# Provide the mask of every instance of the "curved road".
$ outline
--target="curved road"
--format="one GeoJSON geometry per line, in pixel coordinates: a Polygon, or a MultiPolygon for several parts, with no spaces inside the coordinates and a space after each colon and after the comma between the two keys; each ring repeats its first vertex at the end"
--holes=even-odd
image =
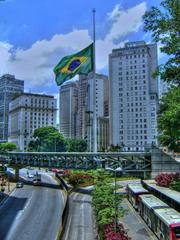
{"type": "MultiPolygon", "coordinates": [[[[19,239],[24,240],[55,240],[57,236],[58,231],[61,224],[61,218],[65,203],[65,197],[62,191],[53,187],[49,188],[41,186],[30,186],[24,185],[24,188],[17,189],[13,192],[0,209],[0,240],[15,240],[19,239]]],[[[46,174],[42,174],[42,181],[48,183],[56,184],[56,181],[46,174]]]]}
{"type": "Polygon", "coordinates": [[[85,194],[77,193],[72,193],[69,198],[69,213],[66,226],[65,227],[64,236],[63,234],[62,240],[95,240],[96,238],[96,232],[93,215],[92,211],[91,200],[91,196],[85,194]]]}

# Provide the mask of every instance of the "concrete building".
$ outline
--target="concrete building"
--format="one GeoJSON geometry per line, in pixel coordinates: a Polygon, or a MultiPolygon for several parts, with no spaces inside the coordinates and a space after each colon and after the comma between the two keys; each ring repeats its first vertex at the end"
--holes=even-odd
{"type": "MultiPolygon", "coordinates": [[[[79,102],[78,107],[79,125],[78,130],[79,128],[80,137],[87,140],[89,151],[93,151],[93,109],[94,100],[95,98],[96,113],[96,117],[102,119],[104,116],[108,116],[109,105],[108,84],[108,80],[107,76],[100,74],[96,74],[96,96],[94,96],[93,87],[93,78],[92,74],[87,75],[89,76],[80,76],[79,83],[79,95],[78,100],[79,102]]],[[[97,124],[97,134],[97,138],[99,139],[98,143],[100,143],[100,139],[105,136],[98,135],[98,134],[102,133],[102,131],[98,130],[99,124],[97,124]]],[[[98,144],[98,149],[100,149],[100,147],[98,144]]]]}
{"type": "Polygon", "coordinates": [[[20,150],[26,150],[29,142],[32,138],[33,133],[35,129],[40,127],[47,126],[52,126],[56,127],[56,118],[57,104],[57,100],[52,96],[41,94],[24,93],[16,98],[10,102],[9,107],[9,135],[8,140],[12,142],[16,143],[20,150]]]}
{"type": "Polygon", "coordinates": [[[76,82],[68,81],[70,82],[65,82],[60,88],[59,92],[60,96],[60,132],[67,138],[76,138],[77,136],[77,119],[78,95],[78,91],[77,82],[76,82]]]}
{"type": "Polygon", "coordinates": [[[146,44],[143,40],[138,42],[131,42],[125,44],[124,48],[114,49],[109,56],[109,67],[110,89],[110,135],[111,144],[125,145],[124,150],[134,150],[132,151],[144,150],[146,146],[157,143],[157,120],[158,98],[158,88],[157,79],[152,79],[152,74],[155,70],[157,66],[157,48],[156,44],[146,44]]]}
{"type": "Polygon", "coordinates": [[[159,99],[161,99],[164,94],[168,92],[171,87],[171,84],[166,82],[161,79],[159,81],[159,99]]]}
{"type": "Polygon", "coordinates": [[[7,74],[6,74],[0,77],[0,142],[4,142],[8,140],[8,128],[9,110],[9,103],[15,96],[24,92],[24,81],[16,79],[15,76],[7,74]]]}
{"type": "Polygon", "coordinates": [[[98,151],[107,150],[110,144],[109,131],[109,117],[98,117],[97,120],[97,147],[98,151]]]}

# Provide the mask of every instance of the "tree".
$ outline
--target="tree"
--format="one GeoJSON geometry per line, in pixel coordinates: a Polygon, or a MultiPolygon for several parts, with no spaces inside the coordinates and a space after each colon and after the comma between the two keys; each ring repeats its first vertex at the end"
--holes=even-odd
{"type": "MultiPolygon", "coordinates": [[[[118,145],[119,144],[115,145],[111,144],[109,148],[108,147],[108,152],[118,152],[122,150],[122,146],[118,145]]],[[[122,143],[122,145],[123,145],[123,144],[122,143]]]]}
{"type": "Polygon", "coordinates": [[[166,146],[171,150],[172,150],[176,152],[180,152],[180,88],[175,87],[170,90],[162,99],[160,106],[160,112],[159,116],[158,127],[160,131],[159,140],[160,141],[162,145],[166,146]]]}
{"type": "Polygon", "coordinates": [[[174,86],[169,93],[165,96],[163,98],[160,106],[160,110],[158,120],[158,128],[160,132],[159,140],[162,145],[167,146],[170,150],[179,151],[180,147],[179,145],[180,141],[180,132],[179,128],[180,124],[180,92],[179,88],[180,84],[180,23],[180,0],[163,0],[160,5],[160,8],[153,7],[145,13],[144,18],[144,27],[145,31],[151,31],[152,33],[153,40],[162,44],[161,51],[167,54],[168,58],[167,62],[159,66],[155,74],[156,75],[160,75],[161,79],[173,84],[174,86]]]}
{"type": "Polygon", "coordinates": [[[64,136],[60,133],[59,133],[57,129],[51,126],[49,126],[45,127],[39,128],[35,130],[33,136],[34,140],[30,141],[29,145],[28,146],[28,151],[32,151],[53,152],[62,152],[66,150],[65,145],[65,141],[64,136]]]}
{"type": "Polygon", "coordinates": [[[11,142],[6,142],[4,143],[0,143],[0,152],[2,152],[13,151],[17,149],[17,147],[15,143],[11,142]]]}
{"type": "Polygon", "coordinates": [[[163,0],[160,5],[163,8],[152,7],[151,10],[146,12],[144,16],[144,31],[151,31],[152,33],[153,40],[162,44],[161,51],[167,54],[169,57],[168,61],[164,64],[160,65],[156,73],[159,74],[163,80],[174,83],[180,85],[180,23],[180,0],[163,0]]]}
{"type": "Polygon", "coordinates": [[[87,144],[85,140],[81,139],[66,139],[66,143],[67,151],[70,152],[85,152],[87,149],[87,144]]]}

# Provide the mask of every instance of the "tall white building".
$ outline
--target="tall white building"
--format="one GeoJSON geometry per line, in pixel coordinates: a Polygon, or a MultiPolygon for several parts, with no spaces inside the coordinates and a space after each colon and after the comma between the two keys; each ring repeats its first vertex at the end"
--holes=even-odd
{"type": "Polygon", "coordinates": [[[152,74],[155,70],[157,66],[157,48],[156,44],[147,44],[143,41],[139,41],[137,42],[131,42],[125,44],[124,48],[114,49],[109,56],[110,99],[110,138],[111,144],[122,144],[125,146],[125,150],[131,150],[135,151],[142,150],[147,146],[157,143],[157,120],[158,98],[158,84],[157,79],[152,79],[152,74]]]}
{"type": "Polygon", "coordinates": [[[77,116],[78,96],[78,91],[77,82],[73,82],[69,81],[70,82],[65,82],[60,88],[59,92],[60,96],[60,112],[60,132],[67,138],[76,138],[77,136],[77,116]]]}
{"type": "Polygon", "coordinates": [[[107,136],[109,129],[106,132],[106,130],[109,126],[109,117],[108,119],[109,104],[108,77],[104,75],[100,74],[96,74],[96,88],[95,95],[94,97],[93,84],[93,80],[92,75],[88,76],[86,99],[84,109],[83,130],[84,135],[87,140],[88,146],[90,151],[94,150],[93,149],[93,142],[94,138],[93,129],[93,113],[94,107],[93,109],[94,99],[95,99],[96,114],[97,124],[97,149],[99,150],[103,148],[101,147],[107,148],[108,141],[109,135],[107,136]]]}
{"type": "Polygon", "coordinates": [[[93,76],[91,73],[88,75],[79,75],[78,88],[78,134],[79,138],[85,138],[87,134],[86,133],[86,119],[88,119],[92,118],[93,110],[93,99],[95,99],[96,109],[96,113],[97,117],[101,117],[104,116],[104,103],[106,99],[107,101],[107,96],[105,96],[105,84],[108,80],[107,76],[100,74],[96,74],[96,96],[94,96],[93,87],[93,76]]]}
{"type": "Polygon", "coordinates": [[[29,142],[32,138],[33,133],[35,129],[45,126],[52,126],[56,127],[56,118],[57,104],[57,100],[52,96],[41,94],[24,93],[16,98],[10,102],[9,107],[9,133],[8,140],[12,142],[16,143],[20,150],[26,150],[29,142]]]}

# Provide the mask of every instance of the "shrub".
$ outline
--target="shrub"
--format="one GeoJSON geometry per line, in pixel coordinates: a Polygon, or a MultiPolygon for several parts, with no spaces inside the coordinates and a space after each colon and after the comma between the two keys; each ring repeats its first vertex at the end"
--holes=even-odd
{"type": "Polygon", "coordinates": [[[113,223],[105,225],[104,230],[104,234],[105,240],[129,240],[132,238],[128,237],[126,230],[125,232],[125,230],[123,225],[121,224],[117,224],[117,228],[115,233],[115,225],[116,224],[113,223]]]}
{"type": "Polygon", "coordinates": [[[158,185],[164,187],[169,187],[172,183],[177,181],[178,183],[180,179],[180,174],[178,173],[163,173],[159,174],[158,176],[156,176],[155,180],[157,184],[158,185]]]}
{"type": "Polygon", "coordinates": [[[73,185],[74,186],[75,186],[79,184],[84,183],[84,182],[93,178],[92,176],[88,174],[78,173],[76,174],[71,174],[69,177],[69,183],[73,185]]]}

